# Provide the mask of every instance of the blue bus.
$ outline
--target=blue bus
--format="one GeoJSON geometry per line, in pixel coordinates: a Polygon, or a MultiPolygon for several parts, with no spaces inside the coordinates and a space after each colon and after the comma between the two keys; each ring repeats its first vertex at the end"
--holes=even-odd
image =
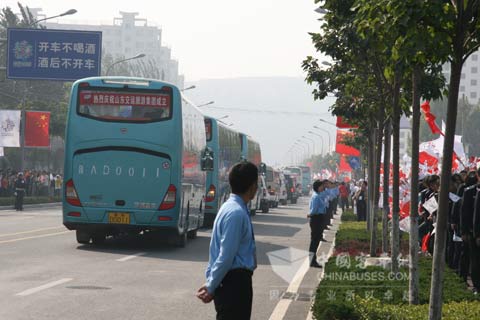
{"type": "Polygon", "coordinates": [[[77,241],[82,244],[103,242],[107,236],[122,234],[154,233],[166,236],[171,244],[182,247],[186,245],[187,237],[194,238],[198,230],[203,224],[203,200],[206,189],[206,170],[212,170],[205,165],[207,152],[204,117],[196,107],[181,97],[179,89],[168,83],[149,79],[114,77],[96,77],[79,80],[73,84],[67,118],[64,172],[63,223],[70,230],[76,230],[77,241]]]}
{"type": "Polygon", "coordinates": [[[311,168],[307,166],[299,166],[300,170],[301,168],[302,176],[302,193],[304,196],[308,196],[310,192],[312,184],[312,179],[311,168]]]}
{"type": "Polygon", "coordinates": [[[253,217],[255,215],[257,210],[262,210],[263,213],[268,213],[269,209],[268,202],[266,199],[267,195],[267,190],[265,180],[265,172],[262,172],[262,166],[266,171],[266,166],[262,162],[261,151],[260,144],[247,135],[240,132],[241,141],[242,155],[242,159],[251,162],[256,165],[259,169],[259,181],[257,193],[256,197],[250,201],[249,206],[250,213],[253,217]]]}
{"type": "Polygon", "coordinates": [[[229,183],[228,176],[231,167],[242,159],[241,137],[239,133],[221,124],[214,118],[205,116],[205,126],[207,145],[213,153],[213,170],[207,172],[207,192],[205,200],[205,213],[204,226],[212,226],[216,215],[220,207],[228,198],[231,191],[229,183]]]}

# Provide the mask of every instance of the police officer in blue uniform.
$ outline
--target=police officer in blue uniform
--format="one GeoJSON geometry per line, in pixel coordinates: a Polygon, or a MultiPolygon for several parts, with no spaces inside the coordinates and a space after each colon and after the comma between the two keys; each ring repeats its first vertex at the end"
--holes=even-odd
{"type": "Polygon", "coordinates": [[[258,168],[250,162],[242,162],[233,166],[229,174],[229,181],[232,192],[229,199],[221,207],[214,222],[210,247],[209,261],[206,272],[207,283],[197,291],[197,297],[205,303],[214,302],[218,320],[250,320],[253,296],[252,281],[253,272],[257,267],[256,254],[256,248],[252,224],[247,206],[248,202],[256,196],[258,181],[258,168]]]}
{"type": "Polygon", "coordinates": [[[315,180],[313,184],[313,193],[310,201],[309,212],[308,216],[311,230],[311,239],[309,248],[309,252],[313,255],[310,265],[312,267],[321,268],[322,266],[317,262],[317,258],[316,254],[320,241],[324,240],[323,236],[323,232],[326,226],[327,213],[326,212],[329,192],[325,190],[325,183],[319,180],[315,180]]]}

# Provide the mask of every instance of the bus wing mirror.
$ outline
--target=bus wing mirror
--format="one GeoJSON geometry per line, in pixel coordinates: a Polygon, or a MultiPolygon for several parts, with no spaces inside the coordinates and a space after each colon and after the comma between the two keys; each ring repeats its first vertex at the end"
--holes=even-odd
{"type": "Polygon", "coordinates": [[[265,175],[267,171],[267,167],[265,163],[262,162],[259,166],[259,173],[265,175]]]}
{"type": "Polygon", "coordinates": [[[202,171],[213,171],[214,167],[214,163],[213,154],[212,150],[210,148],[206,148],[204,152],[203,156],[201,160],[201,167],[202,171]]]}

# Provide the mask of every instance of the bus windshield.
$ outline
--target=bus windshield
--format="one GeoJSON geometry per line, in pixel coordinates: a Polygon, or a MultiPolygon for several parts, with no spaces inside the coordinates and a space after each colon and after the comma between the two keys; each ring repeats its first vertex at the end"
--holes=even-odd
{"type": "Polygon", "coordinates": [[[106,121],[133,122],[151,122],[163,120],[171,118],[172,111],[171,100],[171,94],[168,92],[137,90],[121,91],[121,92],[110,89],[92,88],[90,87],[79,91],[78,104],[77,113],[81,116],[106,121]]]}

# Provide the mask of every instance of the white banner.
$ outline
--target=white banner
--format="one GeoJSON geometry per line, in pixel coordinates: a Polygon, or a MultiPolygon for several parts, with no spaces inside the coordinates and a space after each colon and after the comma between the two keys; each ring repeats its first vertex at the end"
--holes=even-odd
{"type": "Polygon", "coordinates": [[[13,110],[0,110],[0,146],[5,147],[20,147],[20,125],[21,111],[13,110]]]}

